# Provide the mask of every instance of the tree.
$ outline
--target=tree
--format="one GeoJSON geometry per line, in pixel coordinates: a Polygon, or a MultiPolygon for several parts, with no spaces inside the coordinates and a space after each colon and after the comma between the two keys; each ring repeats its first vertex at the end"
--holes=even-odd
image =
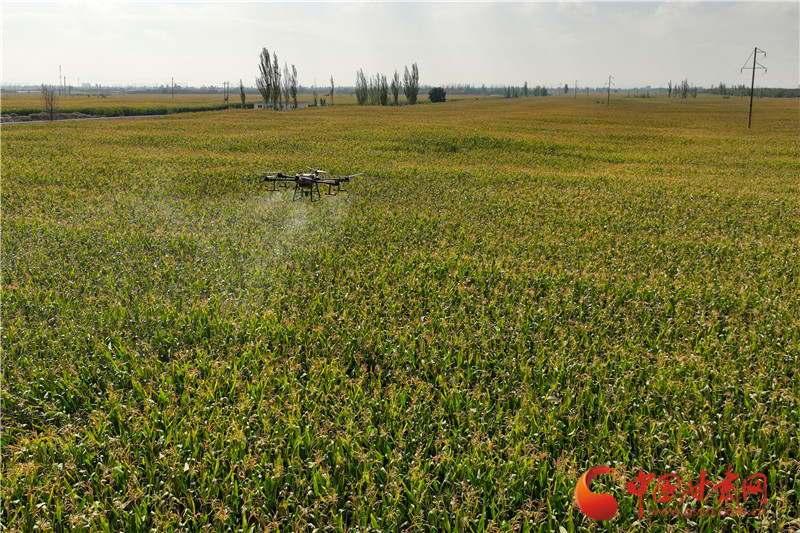
{"type": "Polygon", "coordinates": [[[274,51],[271,58],[268,50],[263,47],[260,57],[259,67],[260,75],[256,79],[256,84],[258,89],[261,94],[265,104],[270,105],[276,110],[280,109],[281,97],[281,76],[280,69],[276,53],[274,51]]]}
{"type": "Polygon", "coordinates": [[[526,97],[530,96],[529,95],[529,88],[527,82],[528,81],[525,81],[523,87],[523,95],[526,97]]]}
{"type": "Polygon", "coordinates": [[[358,105],[366,105],[369,95],[369,89],[366,77],[363,72],[363,69],[359,69],[357,72],[357,77],[355,87],[355,93],[358,105]]]}
{"type": "Polygon", "coordinates": [[[42,98],[45,112],[49,115],[50,121],[54,121],[54,114],[57,104],[58,97],[55,89],[51,86],[47,86],[43,84],[41,87],[42,98]]]}
{"type": "Polygon", "coordinates": [[[670,80],[668,84],[668,99],[671,98],[672,92],[672,81],[670,80]]]}
{"type": "Polygon", "coordinates": [[[295,66],[293,63],[292,67],[292,71],[290,89],[290,95],[292,99],[293,103],[293,108],[297,108],[298,105],[297,100],[297,91],[298,93],[297,84],[297,71],[295,66]]]}
{"type": "Polygon", "coordinates": [[[432,103],[445,102],[446,98],[446,90],[440,87],[435,87],[430,89],[428,93],[429,99],[432,103]]]}
{"type": "Polygon", "coordinates": [[[416,102],[419,89],[419,74],[417,64],[414,63],[410,72],[407,66],[405,67],[404,80],[404,92],[409,105],[414,105],[416,102]]]}
{"type": "Polygon", "coordinates": [[[567,94],[568,94],[569,90],[568,84],[565,84],[564,89],[564,93],[567,94]]]}
{"type": "Polygon", "coordinates": [[[240,78],[240,87],[239,85],[240,92],[240,96],[241,104],[242,108],[245,108],[246,103],[246,99],[245,90],[242,80],[240,78]]]}
{"type": "Polygon", "coordinates": [[[398,105],[399,92],[400,88],[400,81],[398,72],[395,70],[391,85],[391,93],[392,91],[394,105],[398,105]]]}
{"type": "Polygon", "coordinates": [[[380,73],[376,74],[377,75],[369,77],[369,105],[380,105],[380,93],[379,95],[380,87],[380,73]]]}
{"type": "Polygon", "coordinates": [[[260,57],[259,67],[260,75],[256,79],[256,85],[266,105],[269,105],[272,100],[272,95],[274,88],[272,81],[273,77],[272,72],[271,58],[269,52],[266,48],[263,48],[260,57]]]}
{"type": "Polygon", "coordinates": [[[389,89],[386,75],[378,74],[377,78],[378,92],[378,97],[380,105],[384,106],[388,105],[388,91],[389,89]]]}
{"type": "Polygon", "coordinates": [[[277,110],[281,109],[281,73],[276,53],[273,51],[272,76],[272,85],[273,89],[272,94],[272,99],[273,109],[277,110]]]}
{"type": "Polygon", "coordinates": [[[333,105],[333,99],[335,87],[334,82],[333,76],[331,76],[330,81],[331,85],[330,86],[330,91],[329,95],[331,100],[331,105],[333,105]]]}
{"type": "Polygon", "coordinates": [[[285,61],[284,65],[281,86],[284,103],[285,108],[290,108],[291,96],[291,82],[292,80],[290,71],[289,70],[288,65],[285,61]]]}

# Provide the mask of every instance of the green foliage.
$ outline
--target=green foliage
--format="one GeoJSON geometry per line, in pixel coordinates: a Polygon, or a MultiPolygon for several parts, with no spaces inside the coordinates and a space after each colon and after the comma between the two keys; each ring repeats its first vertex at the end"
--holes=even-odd
{"type": "Polygon", "coordinates": [[[297,75],[297,69],[293,63],[289,90],[289,94],[291,98],[293,107],[295,110],[298,106],[297,97],[298,90],[297,75]]]}
{"type": "Polygon", "coordinates": [[[440,87],[434,87],[428,91],[429,100],[434,103],[443,102],[446,100],[446,90],[440,87]]]}
{"type": "Polygon", "coordinates": [[[687,79],[684,79],[681,83],[679,87],[680,94],[681,98],[686,99],[690,94],[690,86],[687,79]]]}
{"type": "Polygon", "coordinates": [[[271,57],[269,51],[265,48],[263,48],[260,54],[259,61],[259,75],[256,79],[256,85],[260,93],[265,104],[269,105],[272,100],[272,94],[275,89],[273,82],[273,71],[271,63],[271,57]]]}
{"type": "Polygon", "coordinates": [[[274,110],[279,110],[282,108],[281,95],[282,97],[281,71],[277,57],[276,52],[273,51],[271,58],[269,51],[264,47],[260,55],[259,66],[259,75],[256,79],[256,85],[260,93],[265,104],[269,106],[274,110]]]}
{"type": "Polygon", "coordinates": [[[375,80],[377,88],[378,99],[378,103],[383,106],[388,105],[388,93],[389,87],[387,81],[387,77],[382,74],[378,74],[375,80]]]}
{"type": "Polygon", "coordinates": [[[392,101],[393,105],[399,105],[399,93],[401,85],[400,84],[399,73],[395,70],[390,87],[392,95],[393,100],[392,101]]]}
{"type": "Polygon", "coordinates": [[[416,63],[413,63],[410,72],[407,66],[405,67],[404,80],[404,91],[408,105],[415,105],[416,103],[419,90],[419,71],[416,63]]]}
{"type": "Polygon", "coordinates": [[[361,68],[357,73],[357,77],[355,89],[356,100],[358,105],[363,105],[384,106],[388,105],[388,94],[389,88],[386,76],[379,73],[367,79],[361,68]]]}
{"type": "Polygon", "coordinates": [[[7,531],[262,531],[266,530],[509,531],[610,530],[783,531],[798,520],[800,397],[800,212],[798,124],[791,101],[763,101],[759,125],[745,135],[739,101],[699,97],[697,101],[621,99],[613,109],[570,98],[465,101],[446,106],[367,108],[348,106],[271,115],[230,110],[151,119],[4,127],[2,238],[3,452],[0,520],[7,531]],[[629,480],[640,469],[695,478],[702,468],[718,483],[726,471],[767,474],[770,498],[763,518],[637,518],[635,499],[614,485],[621,512],[612,522],[598,526],[575,509],[572,495],[578,475],[596,464],[609,464],[629,480]],[[269,192],[253,177],[266,169],[299,170],[312,163],[335,173],[365,172],[344,193],[316,203],[290,202],[291,192],[269,192]]]}
{"type": "Polygon", "coordinates": [[[537,85],[532,91],[532,95],[535,96],[547,96],[548,92],[546,88],[537,85]]]}
{"type": "Polygon", "coordinates": [[[355,87],[355,93],[358,106],[359,105],[364,105],[368,103],[369,98],[370,94],[369,85],[365,75],[362,68],[357,71],[357,77],[355,87]]]}

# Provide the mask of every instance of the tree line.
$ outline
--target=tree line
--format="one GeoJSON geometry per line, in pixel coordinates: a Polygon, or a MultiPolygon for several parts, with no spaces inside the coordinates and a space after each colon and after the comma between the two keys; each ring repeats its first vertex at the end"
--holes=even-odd
{"type": "Polygon", "coordinates": [[[687,98],[690,96],[697,98],[697,89],[694,85],[690,85],[687,79],[683,79],[680,83],[673,86],[673,82],[670,80],[668,84],[668,98],[674,97],[677,98],[687,98]]]}
{"type": "MultiPolygon", "coordinates": [[[[290,68],[286,62],[281,72],[276,52],[270,53],[267,48],[263,48],[259,60],[259,75],[256,79],[256,86],[266,104],[276,110],[288,107],[296,108],[298,91],[297,70],[293,63],[290,68]]],[[[355,91],[358,105],[389,105],[389,91],[391,90],[393,105],[399,105],[399,92],[402,87],[408,104],[412,105],[416,104],[419,87],[419,76],[418,65],[413,63],[410,70],[406,65],[401,87],[399,74],[396,69],[390,85],[386,76],[380,73],[368,79],[361,68],[357,72],[355,91]]],[[[315,85],[313,92],[313,105],[326,105],[325,97],[320,99],[315,85]]],[[[245,87],[240,79],[239,89],[242,108],[246,102],[245,87]]],[[[332,104],[335,89],[334,78],[330,77],[330,90],[327,94],[332,104]]]]}
{"type": "MultiPolygon", "coordinates": [[[[260,75],[256,79],[256,86],[266,104],[276,110],[288,107],[297,108],[297,97],[298,89],[297,82],[297,69],[293,63],[290,70],[286,61],[282,72],[279,64],[277,56],[274,50],[271,57],[267,48],[263,48],[260,55],[259,66],[260,75]]],[[[245,98],[244,85],[240,79],[240,97],[243,107],[245,104],[245,98]]]]}
{"type": "Polygon", "coordinates": [[[533,96],[547,96],[548,92],[547,88],[538,85],[534,88],[530,89],[526,80],[522,87],[514,86],[507,86],[504,90],[504,98],[513,98],[533,96]]]}
{"type": "Polygon", "coordinates": [[[367,77],[361,68],[356,73],[355,95],[358,105],[376,105],[385,106],[390,104],[389,95],[391,90],[391,103],[399,106],[399,94],[402,87],[408,105],[416,105],[419,89],[419,72],[417,64],[413,63],[410,71],[407,65],[405,68],[402,86],[399,74],[396,69],[390,85],[386,75],[379,73],[374,76],[367,77]]]}
{"type": "MultiPolygon", "coordinates": [[[[713,87],[703,90],[704,93],[720,95],[729,97],[734,96],[744,97],[749,95],[750,88],[744,84],[728,86],[724,83],[720,82],[718,86],[713,87]]],[[[759,97],[775,97],[779,98],[788,97],[800,97],[800,89],[772,88],[756,88],[755,95],[759,97]]]]}

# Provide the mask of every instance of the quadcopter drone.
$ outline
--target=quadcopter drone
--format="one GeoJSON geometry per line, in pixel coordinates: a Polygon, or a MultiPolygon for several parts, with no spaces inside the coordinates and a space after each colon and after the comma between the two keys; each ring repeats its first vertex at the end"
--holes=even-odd
{"type": "Polygon", "coordinates": [[[264,182],[271,182],[273,186],[269,191],[277,191],[277,183],[281,183],[282,187],[287,187],[289,182],[293,182],[294,184],[292,200],[309,196],[311,202],[317,200],[321,200],[321,194],[319,188],[319,184],[328,185],[328,189],[325,195],[335,195],[339,192],[347,192],[341,187],[342,183],[347,183],[352,178],[361,175],[361,173],[338,177],[325,177],[320,175],[327,174],[327,171],[315,169],[309,167],[310,172],[303,173],[299,173],[292,175],[279,172],[266,172],[261,176],[264,182]]]}

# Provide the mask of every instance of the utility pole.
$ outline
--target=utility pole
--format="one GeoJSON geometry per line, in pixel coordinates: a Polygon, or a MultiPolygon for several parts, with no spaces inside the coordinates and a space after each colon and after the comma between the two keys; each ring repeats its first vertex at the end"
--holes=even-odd
{"type": "Polygon", "coordinates": [[[172,98],[174,101],[174,77],[172,77],[171,80],[171,86],[172,98]]]}
{"type": "Polygon", "coordinates": [[[744,66],[740,69],[740,73],[747,68],[752,70],[750,97],[748,123],[748,130],[751,126],[754,87],[754,79],[756,70],[760,70],[763,69],[766,74],[767,68],[757,63],[757,58],[759,53],[766,57],[766,52],[755,47],[752,53],[753,61],[752,67],[747,66],[750,58],[747,59],[744,66]]]}
{"type": "Polygon", "coordinates": [[[610,90],[612,83],[613,76],[609,75],[608,84],[608,88],[607,105],[610,105],[610,90]]]}

